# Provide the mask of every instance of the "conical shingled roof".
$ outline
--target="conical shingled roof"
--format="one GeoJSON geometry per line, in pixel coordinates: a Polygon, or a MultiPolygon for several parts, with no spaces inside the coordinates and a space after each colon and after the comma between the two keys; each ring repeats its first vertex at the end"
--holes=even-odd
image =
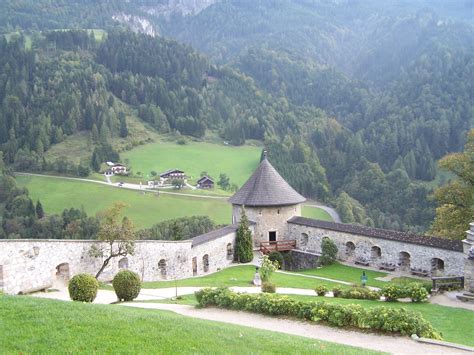
{"type": "Polygon", "coordinates": [[[251,177],[247,181],[240,190],[235,193],[228,201],[234,205],[257,206],[279,206],[299,204],[307,200],[297,192],[283,179],[272,165],[268,161],[265,157],[251,177]]]}

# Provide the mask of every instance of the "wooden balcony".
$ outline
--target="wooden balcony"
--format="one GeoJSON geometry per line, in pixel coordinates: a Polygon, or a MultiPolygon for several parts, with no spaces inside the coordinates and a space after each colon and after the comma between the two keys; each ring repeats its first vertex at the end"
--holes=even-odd
{"type": "Polygon", "coordinates": [[[296,240],[282,240],[284,241],[266,242],[261,242],[260,245],[260,251],[265,255],[270,253],[274,251],[288,251],[292,250],[296,248],[296,240]]]}

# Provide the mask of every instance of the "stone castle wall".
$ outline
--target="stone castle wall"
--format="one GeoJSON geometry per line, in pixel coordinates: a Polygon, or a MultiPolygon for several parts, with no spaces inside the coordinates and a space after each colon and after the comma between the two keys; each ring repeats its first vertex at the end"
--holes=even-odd
{"type": "Polygon", "coordinates": [[[377,266],[383,263],[396,264],[398,271],[405,267],[405,271],[410,271],[410,268],[432,271],[432,261],[435,257],[444,261],[444,272],[438,271],[440,274],[458,276],[463,275],[464,262],[462,252],[454,251],[422,245],[408,243],[335,231],[320,228],[288,223],[288,235],[287,239],[295,239],[297,242],[297,248],[303,251],[307,251],[313,253],[321,253],[321,243],[323,238],[327,237],[333,240],[338,248],[338,259],[345,261],[355,261],[359,259],[364,259],[368,261],[371,266],[377,266]],[[406,255],[409,255],[409,263],[406,265],[406,255]],[[354,243],[355,249],[352,249],[350,243],[354,243]],[[403,255],[400,253],[408,253],[403,255]]]}
{"type": "MultiPolygon", "coordinates": [[[[249,220],[255,222],[254,231],[254,246],[259,248],[260,242],[269,242],[269,231],[276,231],[277,240],[282,240],[286,239],[288,231],[287,222],[291,217],[297,216],[301,216],[301,205],[297,205],[270,207],[254,207],[246,206],[245,209],[246,214],[249,220]]],[[[234,223],[240,222],[241,210],[241,206],[237,205],[233,205],[232,219],[234,223]]]]}
{"type": "MultiPolygon", "coordinates": [[[[42,240],[0,240],[0,291],[10,294],[24,293],[39,289],[64,287],[69,279],[76,274],[85,272],[95,275],[102,265],[102,259],[89,257],[88,252],[93,244],[100,245],[98,241],[74,240],[42,240]]],[[[100,277],[101,281],[110,281],[121,268],[128,269],[138,273],[143,281],[171,280],[189,277],[193,276],[193,258],[196,257],[197,265],[196,275],[214,272],[231,264],[233,258],[227,257],[227,245],[231,244],[233,250],[235,242],[235,231],[192,248],[192,240],[180,241],[136,241],[134,256],[113,258],[100,277]],[[209,265],[206,272],[202,262],[204,254],[208,255],[209,265]]]]}

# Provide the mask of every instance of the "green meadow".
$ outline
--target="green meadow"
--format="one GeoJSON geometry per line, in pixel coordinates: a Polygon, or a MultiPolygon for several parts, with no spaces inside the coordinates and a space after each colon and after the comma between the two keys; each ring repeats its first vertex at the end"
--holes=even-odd
{"type": "Polygon", "coordinates": [[[157,141],[157,142],[139,146],[129,151],[121,153],[122,160],[127,160],[133,170],[133,174],[141,173],[144,177],[149,176],[151,171],[155,171],[160,173],[169,169],[176,168],[182,169],[192,180],[200,177],[201,172],[206,172],[215,179],[218,179],[221,173],[225,173],[229,178],[231,183],[235,183],[240,187],[251,175],[259,163],[262,147],[245,145],[247,146],[236,147],[210,143],[189,141],[184,145],[179,145],[174,142],[157,141]]]}
{"type": "MultiPolygon", "coordinates": [[[[174,218],[197,215],[208,215],[216,224],[231,224],[231,207],[226,198],[214,198],[195,196],[184,196],[176,194],[168,194],[138,191],[123,189],[118,187],[61,178],[32,176],[17,176],[16,179],[19,185],[27,188],[32,199],[41,201],[46,213],[60,213],[66,208],[84,208],[88,215],[92,215],[111,206],[115,202],[120,201],[125,202],[128,206],[125,210],[125,214],[130,217],[138,229],[149,227],[162,221],[174,218]]],[[[303,215],[307,217],[326,219],[330,220],[330,216],[320,209],[309,207],[303,207],[303,215]]]]}

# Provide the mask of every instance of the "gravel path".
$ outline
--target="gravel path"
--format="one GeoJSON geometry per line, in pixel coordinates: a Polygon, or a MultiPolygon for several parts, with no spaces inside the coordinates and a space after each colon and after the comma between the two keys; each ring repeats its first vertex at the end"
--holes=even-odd
{"type": "MultiPolygon", "coordinates": [[[[176,287],[159,289],[143,289],[137,299],[130,303],[119,303],[123,306],[171,311],[184,316],[250,327],[301,336],[369,349],[387,352],[394,354],[414,354],[418,353],[435,354],[466,354],[470,352],[416,342],[407,337],[371,334],[341,329],[290,319],[277,318],[253,313],[225,310],[214,308],[198,309],[192,306],[175,304],[157,303],[144,303],[139,301],[160,300],[176,296],[176,287]]],[[[66,301],[70,301],[67,289],[51,292],[40,292],[32,294],[32,296],[66,301]]],[[[97,297],[94,302],[98,304],[109,304],[117,301],[114,291],[105,290],[99,290],[97,297]]],[[[314,290],[287,288],[277,288],[277,293],[288,294],[315,295],[314,290]]],[[[232,287],[233,291],[238,292],[257,293],[261,291],[259,287],[232,287]]],[[[177,287],[178,295],[192,294],[202,287],[177,287]]]]}
{"type": "Polygon", "coordinates": [[[345,330],[294,320],[266,316],[258,314],[210,308],[198,309],[191,306],[173,304],[143,303],[134,302],[121,304],[128,307],[133,307],[164,310],[171,311],[184,316],[226,323],[260,329],[300,336],[337,343],[396,354],[468,354],[469,352],[437,346],[418,343],[407,337],[396,336],[378,335],[345,330]]]}

